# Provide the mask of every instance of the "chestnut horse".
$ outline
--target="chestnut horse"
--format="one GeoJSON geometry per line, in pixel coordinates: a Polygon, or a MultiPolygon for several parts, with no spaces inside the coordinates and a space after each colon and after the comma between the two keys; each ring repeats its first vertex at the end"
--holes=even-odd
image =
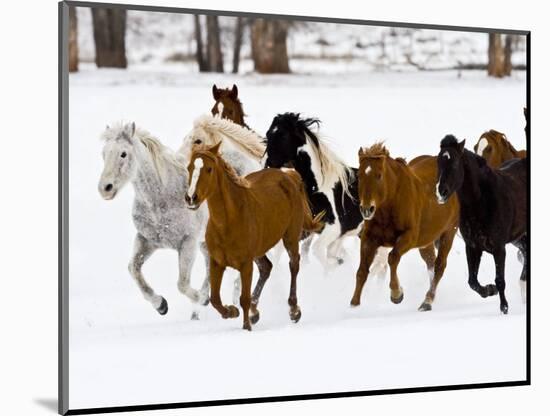
{"type": "Polygon", "coordinates": [[[228,119],[239,125],[250,129],[244,120],[245,114],[240,100],[238,97],[238,88],[234,83],[232,89],[223,89],[219,88],[214,84],[212,88],[212,93],[215,103],[211,110],[212,116],[220,115],[221,118],[228,119]]]}
{"type": "Polygon", "coordinates": [[[357,271],[355,292],[351,301],[352,306],[359,305],[363,287],[367,279],[372,262],[379,247],[392,247],[388,257],[391,275],[390,285],[392,302],[399,303],[403,300],[403,293],[397,274],[397,270],[401,257],[411,249],[418,248],[421,255],[427,266],[431,279],[430,287],[419,310],[424,311],[431,310],[437,286],[445,270],[447,257],[457,230],[459,215],[459,207],[457,198],[453,196],[446,205],[439,205],[432,191],[437,181],[437,158],[430,156],[420,156],[414,159],[408,164],[401,158],[392,159],[382,143],[377,143],[369,148],[360,148],[359,153],[359,190],[360,208],[364,221],[361,237],[360,266],[357,271]],[[435,244],[439,248],[435,256],[435,244]]]}
{"type": "Polygon", "coordinates": [[[220,298],[220,288],[224,271],[229,266],[240,272],[242,290],[240,300],[240,304],[243,310],[243,329],[251,330],[251,323],[256,323],[259,318],[257,306],[261,292],[269,274],[261,273],[251,301],[251,290],[253,263],[254,259],[264,256],[281,238],[290,260],[291,286],[288,300],[291,321],[298,322],[301,316],[301,312],[297,302],[296,283],[300,260],[299,241],[303,230],[316,231],[322,227],[321,216],[312,217],[300,176],[293,170],[266,169],[241,177],[237,176],[234,170],[218,153],[220,144],[210,147],[194,150],[188,167],[189,173],[189,187],[185,199],[190,209],[197,210],[206,199],[208,203],[209,217],[205,238],[210,257],[210,267],[211,303],[224,319],[238,317],[239,311],[234,305],[224,306],[220,298]]]}
{"type": "Polygon", "coordinates": [[[516,150],[513,145],[509,142],[504,134],[495,130],[489,130],[481,135],[477,143],[474,147],[475,153],[482,157],[487,161],[488,165],[494,169],[499,168],[504,162],[514,158],[519,158],[521,159],[526,157],[526,150],[516,150]]]}

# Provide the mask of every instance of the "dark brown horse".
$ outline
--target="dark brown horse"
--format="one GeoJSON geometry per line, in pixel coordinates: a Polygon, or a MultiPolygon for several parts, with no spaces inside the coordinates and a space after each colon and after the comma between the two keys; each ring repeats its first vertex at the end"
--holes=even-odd
{"type": "Polygon", "coordinates": [[[220,114],[222,118],[228,119],[241,126],[248,128],[250,127],[245,123],[244,118],[245,116],[242,104],[238,96],[238,88],[234,83],[232,89],[220,89],[214,84],[212,88],[212,92],[215,103],[211,110],[213,116],[220,114]]]}
{"type": "Polygon", "coordinates": [[[504,134],[495,130],[490,130],[483,133],[474,147],[474,152],[486,160],[488,165],[494,169],[499,168],[504,162],[514,158],[519,158],[521,159],[526,157],[526,150],[516,150],[513,145],[509,142],[504,134]]]}
{"type": "Polygon", "coordinates": [[[411,249],[418,248],[431,276],[431,284],[424,301],[418,309],[422,311],[431,310],[437,286],[445,270],[447,257],[457,230],[459,211],[458,201],[455,196],[447,205],[439,205],[433,192],[437,179],[437,158],[430,156],[420,156],[414,159],[408,164],[401,158],[392,159],[388,151],[380,142],[369,148],[359,149],[359,189],[360,209],[365,221],[361,235],[360,265],[356,277],[356,286],[351,305],[356,306],[360,304],[361,293],[368,276],[370,266],[379,247],[392,247],[388,257],[391,274],[390,286],[392,303],[400,303],[404,297],[397,274],[397,270],[401,257],[411,249]],[[436,242],[438,247],[437,257],[434,250],[436,242]]]}
{"type": "Polygon", "coordinates": [[[261,273],[251,301],[251,291],[253,260],[261,257],[281,239],[289,255],[291,279],[289,301],[291,321],[297,322],[302,315],[297,302],[296,281],[300,263],[299,242],[303,230],[315,231],[321,228],[320,216],[312,217],[301,178],[294,170],[264,169],[240,178],[218,153],[219,143],[212,147],[193,151],[190,163],[188,167],[190,185],[185,198],[190,209],[197,209],[206,199],[208,203],[209,217],[206,233],[206,242],[210,257],[210,276],[211,294],[210,301],[224,319],[238,317],[239,311],[234,305],[224,306],[220,298],[220,288],[224,271],[227,266],[239,270],[242,284],[240,303],[243,310],[243,329],[251,330],[251,323],[255,323],[259,318],[257,306],[260,295],[269,274],[261,273]]]}

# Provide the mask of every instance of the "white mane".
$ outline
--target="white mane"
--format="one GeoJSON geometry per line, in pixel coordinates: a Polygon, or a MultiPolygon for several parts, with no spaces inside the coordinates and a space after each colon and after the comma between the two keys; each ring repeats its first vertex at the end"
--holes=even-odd
{"type": "Polygon", "coordinates": [[[321,168],[322,182],[321,186],[326,185],[331,185],[336,182],[341,181],[344,192],[351,197],[351,194],[349,188],[349,179],[352,178],[353,172],[332,150],[318,133],[311,132],[317,138],[318,146],[309,135],[305,133],[306,142],[310,145],[318,159],[321,168]]]}
{"type": "MultiPolygon", "coordinates": [[[[162,182],[165,178],[164,172],[167,166],[171,166],[179,170],[187,171],[181,155],[173,151],[162,143],[154,136],[146,130],[138,127],[136,128],[133,139],[137,138],[143,145],[150,155],[157,173],[162,182]]],[[[106,128],[101,137],[102,140],[107,141],[114,140],[120,137],[124,137],[129,139],[125,131],[125,124],[122,122],[118,122],[106,128]]]]}
{"type": "Polygon", "coordinates": [[[226,138],[240,150],[259,162],[264,155],[266,148],[262,137],[255,132],[239,125],[229,120],[207,114],[197,118],[194,122],[194,128],[188,137],[192,137],[197,134],[203,137],[207,137],[212,142],[204,144],[213,145],[221,141],[226,138]],[[201,130],[207,133],[205,135],[200,135],[201,130]]]}

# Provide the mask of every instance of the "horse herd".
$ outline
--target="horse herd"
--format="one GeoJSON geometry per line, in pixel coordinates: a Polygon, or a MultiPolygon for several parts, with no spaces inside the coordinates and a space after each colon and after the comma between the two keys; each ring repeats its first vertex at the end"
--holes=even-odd
{"type": "Polygon", "coordinates": [[[469,286],[483,297],[499,294],[501,312],[507,314],[508,305],[505,295],[505,245],[511,243],[519,249],[518,258],[523,264],[520,280],[524,302],[527,273],[527,163],[525,151],[517,151],[502,133],[493,130],[483,133],[471,152],[451,134],[443,137],[438,156],[421,155],[409,161],[393,157],[382,142],[358,150],[358,168],[349,167],[332,151],[318,134],[319,120],[292,113],[278,114],[263,138],[246,124],[237,88],[219,89],[214,85],[212,91],[215,102],[210,114],[198,117],[178,152],[174,152],[149,133],[130,123],[107,126],[102,136],[104,166],[98,188],[102,197],[109,201],[129,182],[134,188],[133,220],[137,230],[129,271],[144,296],[161,315],[167,314],[168,304],[146,281],[141,270],[145,261],[159,248],[175,249],[179,256],[178,289],[193,302],[192,319],[198,319],[200,307],[209,303],[225,318],[238,318],[240,309],[233,305],[224,305],[219,295],[224,269],[231,267],[241,272],[234,284],[233,304],[240,303],[243,313],[243,328],[249,330],[260,318],[258,306],[262,290],[284,247],[288,254],[291,280],[288,302],[291,321],[298,322],[301,316],[297,295],[297,279],[301,259],[308,257],[310,250],[328,271],[345,262],[346,254],[342,242],[348,236],[360,236],[360,259],[351,306],[359,306],[363,288],[369,274],[385,274],[388,264],[390,271],[390,300],[396,304],[402,302],[404,294],[396,273],[401,257],[412,249],[418,249],[431,277],[429,290],[418,310],[431,311],[438,284],[444,273],[448,254],[458,229],[466,245],[469,286]],[[495,284],[481,285],[477,277],[482,251],[492,253],[495,264],[495,284]],[[206,275],[201,288],[197,291],[190,286],[191,270],[199,247],[206,263],[206,275]],[[259,277],[252,293],[253,262],[257,265],[259,277]]]}

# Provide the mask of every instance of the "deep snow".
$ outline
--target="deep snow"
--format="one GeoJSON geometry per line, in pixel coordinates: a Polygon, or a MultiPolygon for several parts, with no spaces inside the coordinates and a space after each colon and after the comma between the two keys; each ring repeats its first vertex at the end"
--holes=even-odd
{"type": "MultiPolygon", "coordinates": [[[[463,240],[456,237],[432,312],[416,312],[428,287],[428,274],[416,250],[404,256],[399,271],[405,296],[401,305],[390,303],[388,281],[370,277],[358,309],[349,308],[358,260],[358,239],[347,239],[348,260],[336,270],[326,274],[312,256],[310,264],[303,265],[298,280],[298,299],[304,316],[297,325],[289,322],[286,303],[289,285],[288,267],[284,256],[268,281],[260,305],[261,319],[251,334],[241,330],[241,319],[225,321],[210,307],[206,308],[200,321],[190,321],[191,303],[177,291],[177,253],[159,250],[144,266],[144,274],[156,291],[168,300],[169,313],[161,317],[140,294],[127,270],[135,230],[130,217],[133,192],[130,185],[112,201],[102,201],[96,187],[102,169],[100,133],[113,120],[135,121],[175,150],[191,127],[193,119],[212,108],[211,83],[225,86],[237,82],[250,126],[264,134],[276,112],[295,111],[322,119],[322,131],[338,154],[355,166],[358,147],[384,138],[393,156],[412,157],[424,153],[437,154],[440,139],[449,132],[466,139],[470,150],[482,131],[492,128],[503,131],[518,148],[525,148],[522,107],[525,103],[525,74],[516,72],[512,78],[501,80],[488,79],[482,72],[464,72],[460,78],[455,71],[416,73],[371,73],[275,76],[241,75],[194,75],[180,72],[181,66],[164,66],[156,70],[135,68],[127,71],[89,69],[84,65],[79,73],[70,75],[69,109],[70,163],[69,213],[70,231],[70,408],[76,408],[219,399],[516,380],[526,378],[526,317],[518,283],[521,268],[513,248],[507,249],[507,294],[510,306],[509,316],[500,315],[497,297],[482,299],[467,286],[467,271],[463,240]]],[[[491,256],[484,255],[480,271],[480,282],[491,282],[495,274],[491,256]]],[[[234,272],[225,273],[223,299],[230,303],[234,272]]],[[[194,267],[193,284],[197,288],[205,272],[200,254],[194,267]]]]}

